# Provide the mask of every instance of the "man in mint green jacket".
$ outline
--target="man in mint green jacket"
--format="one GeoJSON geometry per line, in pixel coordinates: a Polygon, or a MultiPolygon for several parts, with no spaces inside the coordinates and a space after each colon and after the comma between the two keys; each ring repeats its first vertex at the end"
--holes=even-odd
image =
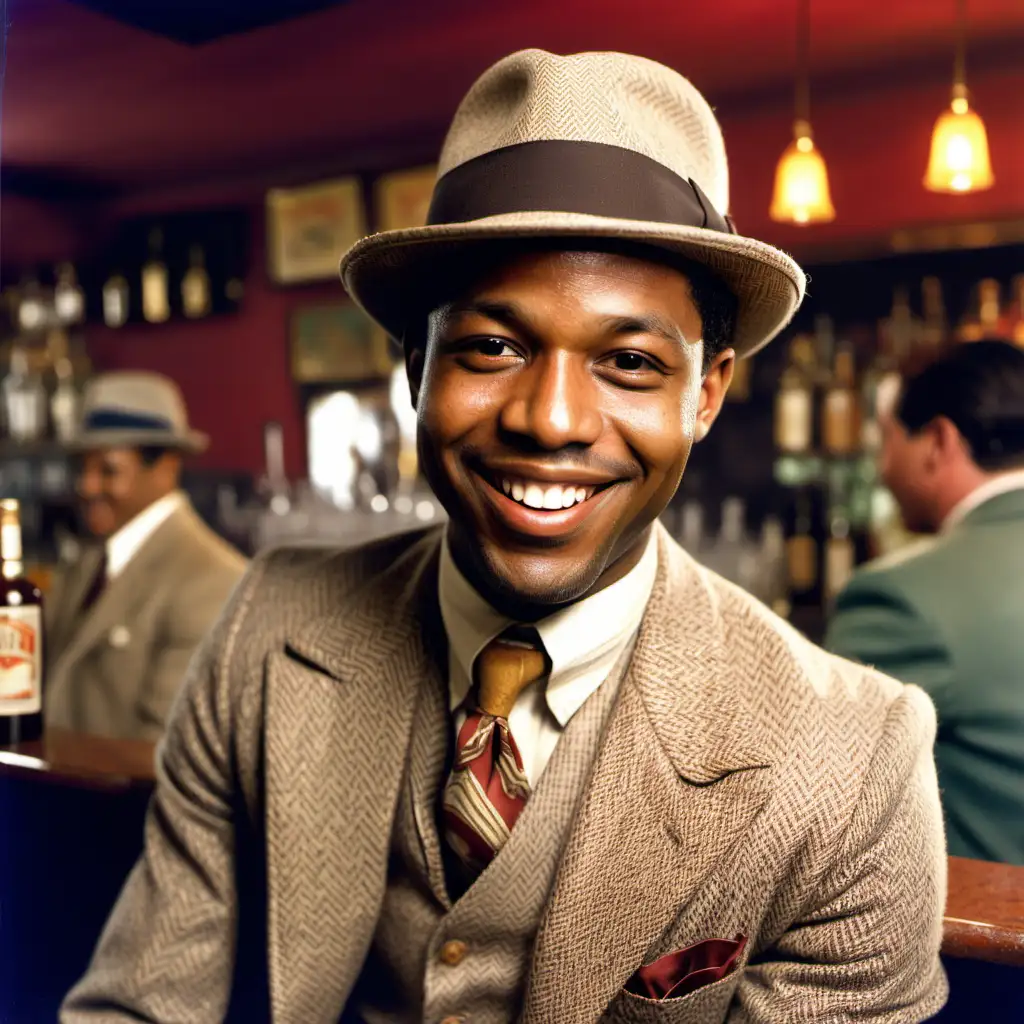
{"type": "Polygon", "coordinates": [[[858,571],[838,598],[825,644],[832,651],[924,688],[934,700],[939,720],[936,753],[950,854],[1024,865],[1024,352],[1004,342],[985,341],[956,347],[919,372],[904,377],[891,409],[883,414],[882,476],[898,501],[908,528],[933,536],[858,571]]]}

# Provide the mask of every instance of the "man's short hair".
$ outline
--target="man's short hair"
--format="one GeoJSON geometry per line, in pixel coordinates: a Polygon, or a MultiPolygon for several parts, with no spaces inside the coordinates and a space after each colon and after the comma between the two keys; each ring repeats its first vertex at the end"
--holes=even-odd
{"type": "Polygon", "coordinates": [[[945,417],[954,424],[968,446],[974,462],[985,471],[1000,471],[1024,466],[1024,351],[1007,342],[993,339],[953,345],[923,367],[904,373],[895,416],[911,434],[918,432],[938,417],[945,417]]]}
{"type": "Polygon", "coordinates": [[[424,344],[427,315],[507,261],[532,252],[561,251],[602,252],[634,258],[671,267],[688,278],[694,302],[701,317],[703,344],[703,372],[707,371],[716,356],[733,344],[739,303],[730,288],[707,266],[654,245],[626,240],[594,238],[537,239],[510,240],[484,247],[467,246],[464,254],[445,263],[434,281],[421,282],[421,292],[417,304],[423,313],[404,339],[406,345],[424,344]]]}

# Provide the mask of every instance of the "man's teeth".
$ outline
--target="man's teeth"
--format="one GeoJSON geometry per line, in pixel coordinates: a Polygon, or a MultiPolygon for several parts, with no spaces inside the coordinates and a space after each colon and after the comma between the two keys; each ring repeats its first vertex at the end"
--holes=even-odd
{"type": "Polygon", "coordinates": [[[589,498],[596,488],[570,485],[547,484],[503,478],[501,483],[504,493],[516,501],[532,508],[549,510],[566,509],[589,498]]]}

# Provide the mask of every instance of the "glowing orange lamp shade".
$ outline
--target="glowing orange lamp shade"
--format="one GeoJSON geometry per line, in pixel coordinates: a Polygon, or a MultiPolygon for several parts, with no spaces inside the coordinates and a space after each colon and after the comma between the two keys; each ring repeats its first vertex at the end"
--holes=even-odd
{"type": "Polygon", "coordinates": [[[960,194],[990,188],[994,182],[985,125],[980,116],[969,108],[964,88],[956,87],[950,108],[939,115],[933,130],[929,160],[924,182],[925,188],[935,192],[960,194]]]}
{"type": "Polygon", "coordinates": [[[773,195],[769,213],[772,220],[803,225],[828,222],[835,218],[835,210],[831,199],[827,171],[823,157],[813,144],[808,123],[799,120],[795,126],[795,138],[782,155],[777,166],[773,195]]]}

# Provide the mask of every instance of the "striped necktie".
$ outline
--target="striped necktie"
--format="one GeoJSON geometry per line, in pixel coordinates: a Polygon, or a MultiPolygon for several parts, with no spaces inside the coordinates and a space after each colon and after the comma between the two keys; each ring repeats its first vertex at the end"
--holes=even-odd
{"type": "Polygon", "coordinates": [[[507,632],[488,644],[475,661],[477,703],[458,733],[454,764],[443,797],[443,821],[447,843],[467,868],[478,873],[487,865],[505,843],[531,792],[520,753],[509,729],[508,717],[522,689],[543,677],[551,666],[535,630],[507,632]]]}

